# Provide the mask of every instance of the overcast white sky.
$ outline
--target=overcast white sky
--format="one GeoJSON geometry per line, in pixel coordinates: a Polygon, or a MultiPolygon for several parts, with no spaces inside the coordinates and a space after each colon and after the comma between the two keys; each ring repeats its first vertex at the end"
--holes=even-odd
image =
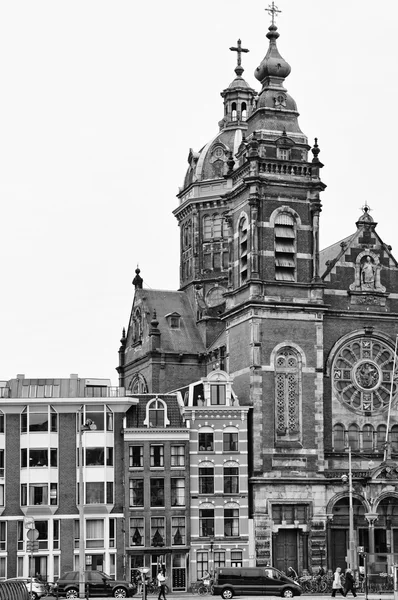
{"type": "MultiPolygon", "coordinates": [[[[1,206],[0,379],[9,379],[22,372],[28,377],[68,377],[71,372],[83,377],[108,377],[117,385],[118,346],[123,325],[127,327],[133,295],[132,279],[138,262],[147,287],[177,290],[179,283],[179,231],[172,211],[186,170],[189,147],[198,150],[217,133],[223,109],[220,93],[233,80],[236,55],[228,50],[240,37],[250,53],[243,55],[244,76],[255,89],[261,88],[252,74],[267,51],[268,0],[108,0],[0,0],[0,190],[1,206]]],[[[397,234],[397,110],[398,2],[387,0],[279,0],[279,51],[293,69],[285,85],[299,106],[301,127],[311,141],[318,136],[327,188],[322,198],[321,245],[326,246],[352,233],[365,201],[371,206],[382,239],[394,247],[397,234]]]]}

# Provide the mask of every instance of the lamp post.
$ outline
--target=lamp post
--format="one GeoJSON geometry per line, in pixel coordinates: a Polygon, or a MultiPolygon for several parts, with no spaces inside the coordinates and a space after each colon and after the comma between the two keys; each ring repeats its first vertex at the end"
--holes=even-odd
{"type": "Polygon", "coordinates": [[[79,512],[79,598],[85,598],[85,530],[84,507],[84,492],[83,469],[83,446],[82,442],[83,432],[89,430],[91,426],[87,423],[82,426],[83,408],[78,411],[78,424],[79,446],[79,450],[78,454],[79,460],[79,506],[78,504],[79,512]]]}
{"type": "Polygon", "coordinates": [[[139,570],[141,574],[142,582],[142,600],[146,600],[146,576],[149,571],[149,568],[143,567],[142,566],[139,570]]]}
{"type": "Polygon", "coordinates": [[[348,449],[348,459],[349,457],[348,472],[349,470],[348,476],[343,474],[342,479],[345,484],[348,480],[349,500],[349,542],[348,546],[347,559],[349,568],[355,571],[356,569],[356,563],[355,540],[354,525],[353,502],[352,472],[351,451],[351,447],[349,444],[348,449]]]}

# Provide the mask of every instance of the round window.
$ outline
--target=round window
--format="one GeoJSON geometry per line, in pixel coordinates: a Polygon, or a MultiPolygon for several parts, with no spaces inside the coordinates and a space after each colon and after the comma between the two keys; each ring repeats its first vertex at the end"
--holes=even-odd
{"type": "Polygon", "coordinates": [[[368,337],[364,338],[357,338],[345,344],[338,353],[334,361],[332,372],[334,390],[340,401],[359,413],[372,413],[384,410],[389,404],[391,394],[395,397],[397,390],[397,384],[393,377],[394,350],[384,342],[374,338],[368,337]]]}
{"type": "Polygon", "coordinates": [[[214,151],[214,156],[218,158],[219,158],[223,157],[224,153],[224,150],[220,147],[216,147],[214,151]]]}

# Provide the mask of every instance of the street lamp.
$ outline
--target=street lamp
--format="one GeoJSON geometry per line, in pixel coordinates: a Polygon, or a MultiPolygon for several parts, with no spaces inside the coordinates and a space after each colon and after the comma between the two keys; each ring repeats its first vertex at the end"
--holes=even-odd
{"type": "Polygon", "coordinates": [[[142,566],[139,570],[141,574],[142,582],[142,600],[146,600],[146,576],[149,571],[149,568],[143,567],[142,566]]]}
{"type": "Polygon", "coordinates": [[[83,450],[82,439],[84,431],[89,430],[92,422],[89,420],[82,426],[83,408],[78,411],[78,423],[79,445],[79,494],[79,575],[79,598],[85,598],[85,531],[84,508],[84,493],[83,470],[83,450]]]}
{"type": "Polygon", "coordinates": [[[343,484],[348,482],[349,498],[349,540],[347,556],[348,566],[351,569],[355,571],[356,569],[356,561],[354,525],[353,502],[352,472],[351,453],[351,447],[349,444],[348,449],[348,459],[349,457],[348,472],[349,470],[348,476],[344,474],[342,477],[343,484]]]}

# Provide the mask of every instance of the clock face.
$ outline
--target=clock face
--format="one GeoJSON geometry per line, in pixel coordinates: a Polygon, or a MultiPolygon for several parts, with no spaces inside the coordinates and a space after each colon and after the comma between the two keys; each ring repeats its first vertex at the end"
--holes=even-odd
{"type": "Polygon", "coordinates": [[[347,343],[341,348],[336,357],[333,366],[333,385],[335,393],[342,403],[359,413],[369,412],[374,413],[380,412],[388,407],[391,395],[394,399],[397,392],[397,385],[393,370],[394,360],[394,350],[383,341],[369,337],[364,338],[358,338],[347,343]]]}
{"type": "Polygon", "coordinates": [[[215,307],[220,305],[224,303],[225,301],[223,295],[226,291],[226,289],[222,286],[217,286],[212,288],[207,292],[206,297],[206,302],[207,306],[211,307],[215,307]]]}

